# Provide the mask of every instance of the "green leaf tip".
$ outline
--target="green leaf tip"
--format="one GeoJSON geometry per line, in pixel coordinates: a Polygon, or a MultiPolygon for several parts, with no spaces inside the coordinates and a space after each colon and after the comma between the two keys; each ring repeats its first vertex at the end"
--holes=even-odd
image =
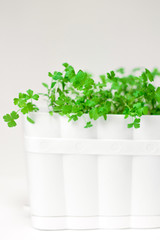
{"type": "Polygon", "coordinates": [[[90,120],[89,122],[87,122],[84,128],[89,128],[93,126],[90,120]]]}
{"type": "Polygon", "coordinates": [[[33,124],[36,122],[33,120],[28,116],[27,117],[28,122],[32,123],[33,124]]]}

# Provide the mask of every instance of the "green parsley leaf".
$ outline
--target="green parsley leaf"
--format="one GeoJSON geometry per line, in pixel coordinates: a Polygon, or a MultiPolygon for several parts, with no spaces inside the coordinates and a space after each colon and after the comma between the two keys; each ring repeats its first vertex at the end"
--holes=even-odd
{"type": "Polygon", "coordinates": [[[153,82],[154,80],[151,72],[147,69],[145,69],[147,75],[150,81],[153,82]]]}
{"type": "Polygon", "coordinates": [[[91,121],[87,122],[84,128],[89,128],[93,126],[91,122],[89,122],[91,121]]]}
{"type": "Polygon", "coordinates": [[[28,95],[31,99],[33,95],[33,92],[30,88],[29,90],[27,90],[28,95]]]}

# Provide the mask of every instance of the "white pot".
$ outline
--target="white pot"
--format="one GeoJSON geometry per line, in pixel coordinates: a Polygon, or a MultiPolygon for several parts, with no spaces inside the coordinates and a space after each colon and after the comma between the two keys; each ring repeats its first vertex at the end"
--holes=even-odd
{"type": "MultiPolygon", "coordinates": [[[[125,228],[129,226],[129,221],[131,198],[131,180],[132,156],[121,156],[103,155],[99,155],[98,158],[98,171],[99,193],[99,215],[102,216],[100,220],[100,224],[102,228],[107,228],[109,222],[111,222],[110,227],[113,228],[121,227],[125,227],[125,228]]],[[[124,115],[108,115],[107,122],[102,118],[98,120],[98,124],[97,133],[98,139],[132,139],[132,129],[128,129],[127,124],[132,120],[128,119],[124,119],[124,115]]],[[[113,141],[113,145],[111,145],[112,150],[116,152],[119,150],[115,143],[113,141]]]]}
{"type": "MultiPolygon", "coordinates": [[[[72,228],[86,228],[86,221],[81,218],[84,217],[94,217],[98,215],[98,193],[97,170],[97,157],[93,155],[75,154],[64,154],[63,157],[64,181],[65,189],[66,213],[67,216],[73,216],[75,224],[71,223],[68,219],[68,225],[72,228]]],[[[96,138],[96,127],[86,129],[84,128],[85,124],[84,118],[80,118],[78,121],[74,122],[73,121],[69,122],[67,118],[63,117],[61,120],[61,137],[69,139],[89,139],[96,138]]],[[[80,144],[77,146],[80,152],[84,147],[80,144]]],[[[90,225],[88,220],[87,224],[89,228],[92,227],[93,229],[93,220],[92,221],[92,226],[90,225]]],[[[96,228],[96,223],[95,221],[94,226],[96,228]]]]}
{"type": "Polygon", "coordinates": [[[159,222],[160,224],[160,156],[153,156],[156,149],[154,143],[153,145],[152,140],[160,140],[160,116],[142,116],[141,121],[141,127],[138,129],[134,129],[133,135],[133,139],[142,141],[143,140],[151,140],[149,144],[146,147],[149,154],[151,155],[147,156],[137,156],[139,155],[133,157],[132,166],[132,199],[131,214],[136,217],[139,221],[134,221],[132,222],[133,227],[139,228],[139,222],[140,220],[140,225],[145,228],[149,226],[149,227],[153,226],[154,227],[160,227],[159,222]]]}
{"type": "MultiPolygon", "coordinates": [[[[36,152],[32,151],[26,153],[28,169],[28,175],[30,203],[30,208],[32,219],[33,227],[41,229],[45,228],[46,218],[54,216],[58,217],[65,215],[65,204],[64,191],[63,168],[63,162],[62,155],[58,154],[53,154],[36,152]]],[[[47,113],[33,113],[29,115],[34,121],[35,119],[36,124],[32,124],[25,120],[24,129],[26,141],[26,148],[29,148],[30,144],[33,149],[34,149],[38,140],[40,140],[39,147],[43,149],[48,148],[44,139],[60,138],[60,123],[58,114],[52,117],[47,113]]],[[[55,228],[65,228],[65,223],[61,220],[60,224],[55,222],[55,228]]]]}
{"type": "Polygon", "coordinates": [[[141,228],[160,227],[160,156],[160,130],[159,128],[160,116],[142,116],[141,129],[128,129],[127,124],[131,119],[124,120],[124,116],[120,115],[109,115],[108,120],[98,119],[94,124],[94,128],[84,129],[85,123],[82,118],[78,121],[69,123],[65,117],[60,117],[56,115],[52,117],[47,113],[35,113],[30,115],[37,122],[33,125],[25,121],[25,137],[28,167],[28,173],[30,192],[30,201],[32,221],[35,228],[48,230],[61,229],[83,229],[106,228],[141,228]]]}

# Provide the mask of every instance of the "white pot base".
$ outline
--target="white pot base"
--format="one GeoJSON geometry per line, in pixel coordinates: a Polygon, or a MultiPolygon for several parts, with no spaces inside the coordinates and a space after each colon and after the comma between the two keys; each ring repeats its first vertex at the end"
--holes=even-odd
{"type": "Polygon", "coordinates": [[[160,216],[120,216],[116,217],[116,216],[112,217],[112,216],[108,217],[104,216],[88,216],[72,217],[66,216],[62,217],[56,216],[58,217],[44,217],[32,216],[32,224],[34,228],[42,230],[60,230],[73,229],[77,230],[94,229],[118,229],[139,228],[160,228],[160,216]]]}

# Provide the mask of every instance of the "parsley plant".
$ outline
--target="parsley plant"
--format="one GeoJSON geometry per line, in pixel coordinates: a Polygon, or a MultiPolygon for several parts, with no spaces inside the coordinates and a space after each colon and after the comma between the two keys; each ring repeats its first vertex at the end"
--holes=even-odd
{"type": "Polygon", "coordinates": [[[64,70],[61,72],[57,71],[47,73],[51,81],[47,83],[42,83],[46,90],[45,93],[34,94],[32,90],[28,89],[27,93],[19,93],[19,97],[14,99],[14,104],[18,106],[19,109],[3,116],[4,120],[10,128],[16,126],[16,121],[19,117],[19,112],[27,115],[27,120],[32,123],[35,122],[29,118],[28,113],[35,112],[39,110],[37,106],[32,102],[39,100],[39,95],[43,95],[48,101],[49,114],[51,115],[58,114],[62,116],[67,116],[69,121],[77,121],[79,117],[89,115],[90,119],[84,127],[87,128],[92,127],[92,119],[96,120],[101,117],[107,120],[107,114],[123,114],[125,119],[131,116],[134,120],[128,125],[128,129],[132,127],[136,128],[140,128],[140,119],[142,115],[160,115],[160,87],[155,87],[153,83],[155,78],[160,76],[160,73],[158,69],[150,70],[137,68],[133,69],[129,75],[126,75],[124,68],[120,68],[114,71],[112,71],[100,76],[99,82],[96,82],[91,75],[87,72],[80,70],[77,73],[74,68],[67,63],[63,63],[64,70]]]}

